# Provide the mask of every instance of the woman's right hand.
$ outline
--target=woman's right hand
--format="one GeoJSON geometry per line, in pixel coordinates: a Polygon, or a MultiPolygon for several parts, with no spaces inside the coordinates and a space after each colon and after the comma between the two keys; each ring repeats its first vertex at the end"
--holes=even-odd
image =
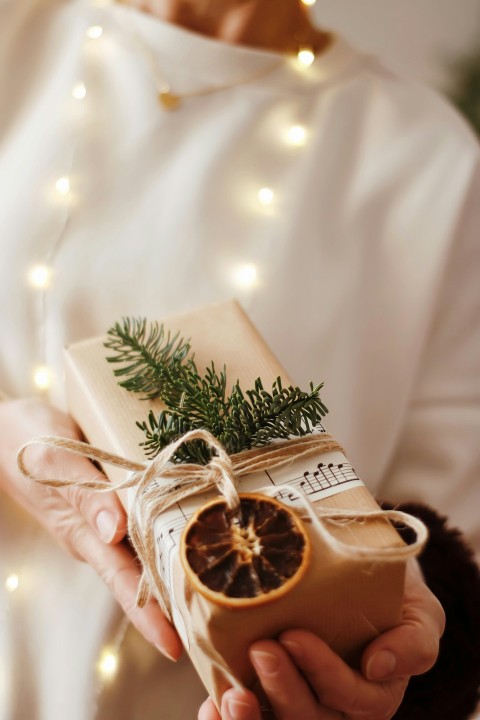
{"type": "MultiPolygon", "coordinates": [[[[74,439],[81,439],[80,431],[70,417],[38,399],[4,401],[0,405],[0,487],[37,519],[72,556],[90,564],[102,578],[137,629],[164,654],[174,660],[179,658],[182,648],[179,637],[154,600],[141,609],[135,604],[139,578],[138,563],[126,541],[127,521],[126,512],[115,493],[96,493],[77,486],[55,489],[43,486],[23,477],[17,469],[16,457],[19,448],[34,437],[40,435],[58,435],[74,439]]],[[[87,459],[44,446],[37,445],[28,449],[26,459],[29,468],[38,478],[98,478],[100,471],[87,459]]]]}

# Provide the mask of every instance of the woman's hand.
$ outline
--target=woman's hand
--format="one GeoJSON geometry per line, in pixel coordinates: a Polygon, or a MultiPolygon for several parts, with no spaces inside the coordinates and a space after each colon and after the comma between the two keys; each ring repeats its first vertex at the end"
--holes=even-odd
{"type": "MultiPolygon", "coordinates": [[[[393,717],[401,702],[410,677],[427,672],[434,664],[438,654],[439,641],[444,629],[445,619],[443,608],[425,585],[417,561],[410,561],[407,570],[405,594],[401,624],[373,640],[363,654],[360,673],[352,670],[323,642],[313,633],[302,630],[291,630],[282,634],[277,642],[270,640],[254,643],[250,650],[250,657],[278,720],[388,720],[393,717]]],[[[221,716],[222,720],[260,720],[261,716],[257,700],[251,692],[232,690],[226,692],[222,699],[221,716]]],[[[202,706],[198,715],[199,720],[221,720],[213,703],[209,698],[202,706]]]]}
{"type": "MultiPolygon", "coordinates": [[[[71,555],[90,564],[105,582],[132,622],[143,635],[163,653],[172,659],[178,659],[181,653],[180,639],[155,602],[151,601],[142,610],[135,605],[139,576],[139,568],[134,556],[124,540],[127,528],[126,512],[115,493],[98,493],[74,486],[58,489],[52,489],[23,478],[17,469],[16,457],[19,447],[37,435],[57,435],[81,440],[79,431],[70,417],[38,400],[18,400],[0,403],[0,486],[42,524],[71,555]]],[[[38,478],[98,478],[100,472],[89,460],[47,447],[33,446],[27,451],[26,463],[38,478]]]]}

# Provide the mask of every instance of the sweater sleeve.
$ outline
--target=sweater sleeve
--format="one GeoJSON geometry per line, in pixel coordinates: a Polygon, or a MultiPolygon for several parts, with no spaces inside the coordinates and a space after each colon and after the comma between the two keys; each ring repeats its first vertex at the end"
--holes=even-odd
{"type": "MultiPolygon", "coordinates": [[[[446,519],[425,505],[406,503],[395,507],[421,519],[429,529],[429,541],[419,560],[427,585],[440,601],[446,613],[446,628],[440,644],[439,656],[436,664],[429,672],[411,679],[402,704],[395,716],[395,720],[468,720],[480,701],[480,571],[474,559],[473,554],[459,530],[449,527],[446,519]]],[[[412,531],[404,529],[401,533],[408,543],[412,531]]],[[[384,504],[385,509],[393,506],[384,504]]]]}
{"type": "Polygon", "coordinates": [[[479,279],[480,255],[480,162],[478,162],[455,234],[442,281],[439,285],[435,314],[426,343],[409,406],[395,452],[377,494],[394,502],[418,501],[434,506],[447,515],[454,524],[462,529],[475,551],[480,553],[480,441],[480,284],[479,279]]]}

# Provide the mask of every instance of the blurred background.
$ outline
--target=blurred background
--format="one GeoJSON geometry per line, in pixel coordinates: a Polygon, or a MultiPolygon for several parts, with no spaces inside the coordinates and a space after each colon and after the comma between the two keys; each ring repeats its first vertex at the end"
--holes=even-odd
{"type": "Polygon", "coordinates": [[[323,26],[338,30],[359,47],[382,57],[384,63],[397,73],[432,85],[452,98],[480,133],[480,0],[317,0],[311,9],[317,22],[323,26]]]}

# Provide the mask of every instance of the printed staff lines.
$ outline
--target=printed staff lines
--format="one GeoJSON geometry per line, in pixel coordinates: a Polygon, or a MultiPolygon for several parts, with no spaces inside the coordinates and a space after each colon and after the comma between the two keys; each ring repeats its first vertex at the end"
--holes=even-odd
{"type": "MultiPolygon", "coordinates": [[[[285,484],[292,485],[308,497],[313,501],[319,497],[326,491],[352,482],[359,483],[359,478],[354,469],[348,462],[338,464],[332,463],[319,463],[314,471],[307,470],[301,475],[284,482],[276,483],[268,471],[267,473],[271,483],[280,487],[285,484]]],[[[289,496],[280,490],[276,497],[281,500],[285,499],[289,496]]]]}

